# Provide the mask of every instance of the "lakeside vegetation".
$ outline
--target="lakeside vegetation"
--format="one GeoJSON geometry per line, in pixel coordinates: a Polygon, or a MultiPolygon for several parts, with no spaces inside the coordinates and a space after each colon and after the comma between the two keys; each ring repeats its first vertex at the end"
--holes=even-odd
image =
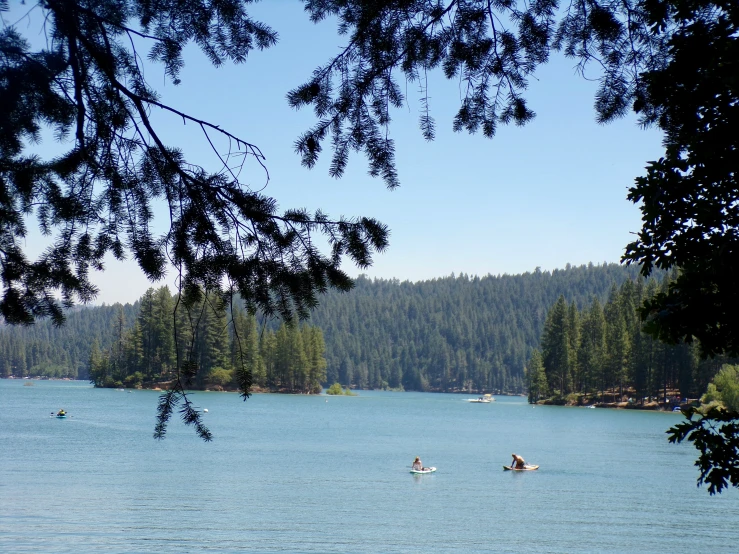
{"type": "Polygon", "coordinates": [[[528,362],[528,397],[530,402],[576,405],[591,404],[632,407],[683,405],[690,399],[695,403],[708,390],[713,400],[718,399],[718,386],[726,390],[727,399],[732,397],[730,381],[736,382],[737,373],[727,363],[736,360],[723,356],[701,359],[698,344],[669,345],[654,339],[645,333],[638,312],[645,299],[667,289],[670,279],[661,281],[626,280],[618,287],[612,286],[606,303],[594,297],[589,306],[579,308],[575,301],[567,302],[565,295],[560,296],[547,315],[539,349],[535,350],[528,362]]]}
{"type": "Polygon", "coordinates": [[[331,293],[322,299],[319,307],[312,313],[311,322],[322,329],[326,340],[327,384],[337,382],[353,388],[478,393],[486,392],[520,394],[526,393],[526,363],[534,349],[538,347],[549,307],[563,294],[581,306],[588,305],[594,296],[605,302],[611,287],[638,277],[637,268],[610,264],[596,265],[591,264],[551,271],[537,270],[521,274],[477,277],[463,274],[414,283],[391,280],[358,278],[354,289],[347,294],[331,293]]]}
{"type": "Polygon", "coordinates": [[[325,346],[321,331],[314,326],[282,323],[277,329],[258,330],[256,318],[237,306],[230,308],[217,296],[204,295],[199,302],[192,304],[178,302],[165,286],[157,290],[149,289],[139,302],[139,311],[133,325],[127,328],[123,309],[116,313],[114,342],[102,352],[94,341],[90,352],[89,379],[100,387],[137,387],[159,385],[165,386],[176,377],[176,369],[185,359],[198,368],[187,385],[194,389],[237,390],[238,369],[244,367],[251,370],[253,386],[259,390],[308,393],[318,393],[325,378],[325,346]]]}
{"type": "MultiPolygon", "coordinates": [[[[549,308],[563,294],[582,307],[596,297],[605,301],[611,286],[637,277],[636,269],[613,264],[589,265],[550,271],[535,271],[517,275],[471,277],[464,274],[415,283],[359,277],[353,290],[347,293],[329,292],[311,315],[309,323],[319,329],[325,342],[326,375],[321,384],[327,386],[338,381],[343,387],[454,392],[487,392],[521,394],[526,391],[525,364],[539,343],[549,308]]],[[[77,310],[67,315],[67,324],[59,329],[46,320],[29,327],[0,326],[0,376],[43,376],[120,381],[137,382],[136,372],[163,379],[175,364],[171,327],[174,298],[166,289],[151,290],[133,305],[117,305],[77,310]],[[119,372],[124,365],[134,371],[119,372]]],[[[196,329],[198,339],[192,346],[202,351],[197,358],[204,369],[199,378],[201,386],[220,386],[228,377],[216,368],[233,371],[235,361],[232,349],[234,327],[264,362],[263,367],[251,353],[246,356],[259,386],[309,387],[317,378],[291,377],[281,368],[272,376],[271,343],[287,339],[288,330],[280,331],[280,321],[257,319],[258,344],[254,347],[251,331],[255,323],[236,305],[233,324],[229,315],[210,308],[201,315],[197,327],[183,311],[177,315],[180,332],[177,350],[181,355],[196,329]]],[[[290,363],[284,355],[280,364],[290,363]]]]}
{"type": "Polygon", "coordinates": [[[726,364],[719,371],[713,379],[708,385],[706,393],[701,397],[702,411],[706,412],[714,408],[721,408],[735,412],[739,412],[739,366],[726,364]]]}
{"type": "Polygon", "coordinates": [[[91,379],[99,387],[167,387],[174,377],[177,360],[193,359],[199,369],[188,385],[194,389],[237,390],[239,367],[251,369],[254,391],[316,393],[331,384],[328,394],[351,394],[351,388],[516,394],[527,393],[530,402],[651,408],[670,407],[701,399],[708,406],[736,407],[739,387],[735,360],[724,357],[701,359],[696,345],[669,346],[643,333],[638,311],[644,299],[667,287],[669,279],[644,281],[627,268],[614,265],[588,265],[551,272],[537,271],[520,275],[477,278],[463,275],[416,283],[360,278],[350,294],[329,293],[308,322],[292,324],[251,316],[236,302],[232,309],[207,294],[199,303],[185,307],[166,287],[148,290],[136,303],[77,310],[67,315],[67,326],[57,328],[44,321],[30,327],[0,326],[0,376],[91,379]]]}
{"type": "Polygon", "coordinates": [[[348,387],[344,389],[338,382],[332,385],[327,389],[326,393],[327,395],[342,396],[340,395],[347,396],[356,396],[356,393],[352,392],[348,387]]]}
{"type": "Polygon", "coordinates": [[[337,383],[340,391],[364,388],[456,392],[528,393],[529,401],[576,405],[591,404],[636,407],[673,406],[708,393],[706,403],[716,402],[728,379],[724,376],[710,384],[730,358],[700,359],[697,345],[670,346],[652,339],[642,331],[638,310],[644,299],[667,287],[669,280],[641,280],[629,268],[613,265],[588,265],[551,272],[538,271],[514,276],[483,277],[454,276],[417,283],[359,278],[352,293],[329,293],[308,322],[291,325],[250,315],[236,302],[232,310],[214,297],[204,296],[200,303],[186,307],[165,287],[150,289],[136,303],[77,310],[69,314],[64,328],[43,322],[30,327],[0,327],[0,375],[85,378],[102,387],[166,387],[174,377],[178,361],[192,357],[198,368],[189,385],[195,389],[236,390],[240,365],[252,370],[253,390],[312,393],[337,383]]]}

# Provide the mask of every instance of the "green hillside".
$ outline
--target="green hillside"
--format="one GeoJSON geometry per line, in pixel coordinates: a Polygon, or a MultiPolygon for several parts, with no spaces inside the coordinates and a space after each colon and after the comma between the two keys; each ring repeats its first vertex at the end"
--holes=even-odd
{"type": "Polygon", "coordinates": [[[547,313],[561,294],[581,307],[589,305],[594,297],[604,302],[611,287],[637,276],[637,270],[615,264],[591,265],[549,272],[539,271],[517,275],[470,277],[464,274],[415,283],[359,278],[353,291],[347,294],[330,293],[313,313],[311,322],[323,330],[328,364],[327,381],[363,388],[395,388],[448,391],[465,390],[524,392],[524,366],[533,349],[538,347],[547,313]]]}
{"type": "MultiPolygon", "coordinates": [[[[474,277],[459,275],[413,283],[360,277],[350,293],[329,292],[323,299],[309,321],[323,332],[327,365],[325,384],[337,382],[357,388],[402,388],[406,390],[471,390],[521,392],[525,390],[524,365],[540,341],[547,313],[561,295],[581,309],[590,305],[594,297],[604,303],[611,288],[637,276],[637,269],[612,264],[590,265],[551,271],[536,271],[519,275],[474,277]]],[[[136,335],[135,323],[140,319],[140,301],[133,305],[86,308],[70,313],[64,327],[56,328],[46,321],[30,327],[0,326],[0,376],[65,376],[88,379],[91,346],[96,341],[101,352],[109,350],[124,330],[136,335]]],[[[277,322],[266,322],[266,329],[276,331],[277,322]]],[[[228,334],[223,340],[233,340],[233,332],[228,334]]],[[[157,345],[147,344],[154,352],[157,345]]]]}

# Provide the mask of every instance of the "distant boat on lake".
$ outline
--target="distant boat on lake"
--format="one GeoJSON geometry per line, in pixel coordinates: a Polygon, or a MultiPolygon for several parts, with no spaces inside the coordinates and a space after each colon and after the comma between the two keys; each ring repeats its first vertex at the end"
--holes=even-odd
{"type": "Polygon", "coordinates": [[[467,401],[471,403],[490,403],[495,401],[494,396],[493,398],[491,394],[485,394],[485,395],[476,399],[468,399],[467,401]]]}

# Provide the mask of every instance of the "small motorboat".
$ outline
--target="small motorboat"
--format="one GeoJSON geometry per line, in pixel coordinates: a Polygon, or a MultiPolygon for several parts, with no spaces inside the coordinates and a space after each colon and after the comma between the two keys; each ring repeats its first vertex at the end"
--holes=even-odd
{"type": "Polygon", "coordinates": [[[527,465],[523,467],[525,468],[517,468],[510,466],[503,466],[504,470],[517,471],[531,471],[536,470],[540,467],[537,465],[527,465]]]}
{"type": "Polygon", "coordinates": [[[409,473],[419,475],[423,474],[427,474],[435,472],[438,469],[435,467],[425,467],[424,469],[418,470],[411,469],[409,473]]]}
{"type": "Polygon", "coordinates": [[[476,399],[468,399],[467,401],[471,403],[490,403],[496,400],[490,395],[492,394],[486,394],[476,399]]]}

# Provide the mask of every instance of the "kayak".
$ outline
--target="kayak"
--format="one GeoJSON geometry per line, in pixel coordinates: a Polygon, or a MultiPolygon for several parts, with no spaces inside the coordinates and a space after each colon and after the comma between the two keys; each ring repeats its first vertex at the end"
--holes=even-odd
{"type": "Polygon", "coordinates": [[[429,468],[425,468],[422,470],[415,470],[411,469],[409,473],[416,474],[427,474],[432,473],[436,471],[436,467],[427,467],[429,468]]]}
{"type": "Polygon", "coordinates": [[[57,414],[56,417],[62,419],[62,418],[66,418],[68,416],[65,414],[57,414]]]}
{"type": "Polygon", "coordinates": [[[509,466],[503,466],[504,470],[519,471],[529,471],[536,470],[540,467],[537,465],[527,465],[523,468],[516,468],[509,466]]]}

